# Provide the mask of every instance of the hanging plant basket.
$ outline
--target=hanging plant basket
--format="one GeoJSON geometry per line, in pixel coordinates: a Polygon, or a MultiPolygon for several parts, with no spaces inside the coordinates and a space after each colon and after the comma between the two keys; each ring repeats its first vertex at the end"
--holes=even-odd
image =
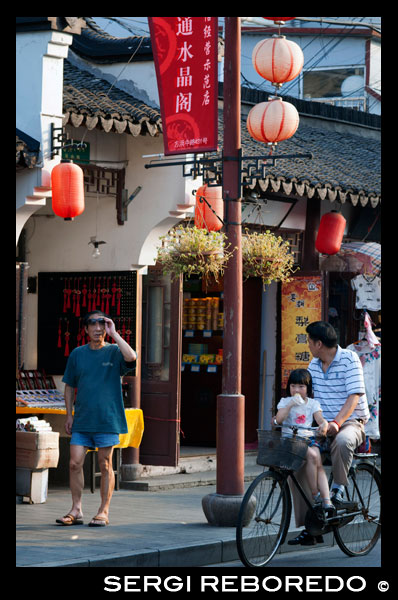
{"type": "Polygon", "coordinates": [[[166,235],[161,237],[162,246],[158,248],[157,260],[162,266],[163,274],[170,274],[173,280],[182,275],[188,277],[195,274],[201,276],[207,284],[210,277],[214,278],[218,283],[219,277],[223,275],[225,267],[232,253],[227,251],[226,242],[226,237],[224,233],[189,227],[178,226],[166,235]]]}
{"type": "Polygon", "coordinates": [[[276,236],[268,230],[264,233],[250,233],[246,232],[242,237],[242,259],[243,277],[246,279],[250,277],[262,277],[264,288],[272,282],[275,281],[287,282],[292,280],[291,275],[299,269],[294,269],[294,257],[289,250],[289,242],[285,241],[280,236],[276,236]]]}

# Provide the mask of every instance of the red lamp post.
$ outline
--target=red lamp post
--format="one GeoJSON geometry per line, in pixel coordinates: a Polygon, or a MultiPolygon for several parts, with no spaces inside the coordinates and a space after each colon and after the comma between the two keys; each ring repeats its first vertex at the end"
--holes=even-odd
{"type": "Polygon", "coordinates": [[[239,156],[241,145],[240,118],[240,62],[241,42],[240,17],[225,17],[224,106],[224,132],[223,189],[224,201],[228,203],[228,223],[226,227],[227,239],[234,251],[224,275],[224,333],[222,393],[217,397],[217,452],[216,493],[205,496],[202,500],[203,510],[210,524],[218,526],[235,526],[244,491],[244,397],[241,392],[242,338],[242,318],[243,296],[241,238],[241,213],[239,156]]]}

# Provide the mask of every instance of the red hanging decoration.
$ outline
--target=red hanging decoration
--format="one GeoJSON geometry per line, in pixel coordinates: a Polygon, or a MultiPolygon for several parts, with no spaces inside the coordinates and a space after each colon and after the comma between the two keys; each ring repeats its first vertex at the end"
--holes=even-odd
{"type": "Polygon", "coordinates": [[[96,310],[96,277],[94,277],[93,289],[92,294],[92,300],[91,311],[89,307],[89,312],[96,310]]]}
{"type": "Polygon", "coordinates": [[[115,305],[115,297],[117,289],[116,283],[116,279],[114,276],[113,280],[112,289],[112,299],[111,306],[114,307],[115,305]]]}
{"type": "Polygon", "coordinates": [[[195,226],[200,229],[206,229],[209,231],[219,231],[223,225],[223,216],[224,204],[222,194],[222,186],[209,186],[206,184],[199,188],[196,194],[195,221],[194,222],[195,226]]]}
{"type": "Polygon", "coordinates": [[[332,212],[324,214],[321,219],[319,228],[315,244],[317,251],[323,254],[334,255],[340,250],[346,224],[346,219],[336,211],[332,211],[332,212]]]}
{"type": "Polygon", "coordinates": [[[249,112],[246,125],[250,135],[258,141],[268,143],[276,143],[287,139],[293,136],[297,129],[299,124],[299,116],[297,110],[292,104],[282,101],[281,98],[276,98],[268,102],[263,102],[256,105],[249,112]]]}
{"type": "Polygon", "coordinates": [[[74,288],[72,291],[72,312],[75,313],[76,301],[76,277],[74,280],[74,288]]]}
{"type": "Polygon", "coordinates": [[[71,278],[69,278],[68,281],[68,286],[66,290],[67,297],[66,308],[67,309],[65,312],[69,309],[71,308],[71,304],[70,297],[72,292],[71,287],[71,278]]]}
{"type": "Polygon", "coordinates": [[[87,303],[86,305],[87,286],[85,282],[86,278],[84,278],[84,280],[82,292],[82,307],[86,307],[87,303]]]}
{"type": "Polygon", "coordinates": [[[55,214],[67,220],[72,220],[83,212],[85,207],[84,202],[84,180],[83,171],[80,167],[69,160],[62,160],[60,164],[56,165],[52,170],[51,175],[52,197],[52,209],[55,214]]]}
{"type": "Polygon", "coordinates": [[[63,290],[64,298],[63,309],[63,313],[65,313],[67,312],[67,308],[68,292],[66,285],[67,285],[66,283],[67,279],[66,278],[64,279],[65,283],[64,284],[65,286],[63,290]]]}
{"type": "Polygon", "coordinates": [[[303,68],[304,60],[304,55],[299,45],[291,40],[287,40],[283,35],[265,39],[257,43],[252,53],[252,59],[253,65],[258,74],[278,87],[283,83],[290,81],[297,77],[303,68]]]}
{"type": "Polygon", "coordinates": [[[79,287],[80,283],[80,278],[78,278],[77,287],[76,291],[75,289],[76,298],[75,315],[76,317],[80,317],[80,296],[81,292],[79,287]]]}
{"type": "Polygon", "coordinates": [[[70,353],[69,348],[69,339],[70,335],[69,328],[69,321],[67,321],[66,331],[64,335],[65,335],[65,348],[64,355],[65,357],[69,356],[70,353]]]}
{"type": "MultiPolygon", "coordinates": [[[[96,303],[97,307],[99,307],[101,302],[101,295],[100,280],[97,285],[97,292],[96,303]]],[[[102,311],[103,313],[103,310],[102,311]]]]}
{"type": "Polygon", "coordinates": [[[121,286],[121,279],[119,276],[119,286],[117,289],[117,309],[116,313],[119,317],[120,316],[121,302],[122,291],[121,286]]]}

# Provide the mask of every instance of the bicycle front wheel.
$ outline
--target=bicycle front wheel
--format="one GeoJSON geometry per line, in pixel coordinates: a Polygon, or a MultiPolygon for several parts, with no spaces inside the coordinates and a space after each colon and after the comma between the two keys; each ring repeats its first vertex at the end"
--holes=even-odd
{"type": "Polygon", "coordinates": [[[369,463],[360,463],[351,469],[348,478],[348,484],[345,491],[346,500],[357,504],[356,510],[344,517],[339,526],[334,529],[336,541],[341,550],[349,556],[361,556],[370,552],[379,539],[381,531],[381,478],[379,470],[369,463]]]}
{"type": "Polygon", "coordinates": [[[250,567],[261,567],[266,565],[272,558],[283,541],[287,532],[290,520],[291,510],[291,498],[286,478],[275,472],[267,471],[258,476],[252,483],[246,492],[240,508],[236,533],[237,547],[239,556],[244,565],[250,567]]]}

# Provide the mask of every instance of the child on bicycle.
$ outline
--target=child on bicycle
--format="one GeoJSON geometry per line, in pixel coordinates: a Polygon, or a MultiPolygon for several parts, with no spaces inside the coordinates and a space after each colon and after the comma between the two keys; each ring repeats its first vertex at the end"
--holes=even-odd
{"type": "Polygon", "coordinates": [[[323,418],[322,410],[318,401],[312,398],[312,377],[307,369],[295,369],[290,374],[287,384],[287,390],[290,396],[281,399],[277,406],[278,411],[274,419],[274,425],[282,425],[282,437],[292,436],[292,426],[298,426],[297,435],[301,437],[310,438],[306,459],[305,471],[315,505],[321,503],[327,513],[335,511],[330,499],[328,480],[322,464],[319,441],[315,438],[314,433],[310,428],[314,419],[319,426],[317,432],[319,436],[325,436],[328,428],[328,422],[323,418]]]}

